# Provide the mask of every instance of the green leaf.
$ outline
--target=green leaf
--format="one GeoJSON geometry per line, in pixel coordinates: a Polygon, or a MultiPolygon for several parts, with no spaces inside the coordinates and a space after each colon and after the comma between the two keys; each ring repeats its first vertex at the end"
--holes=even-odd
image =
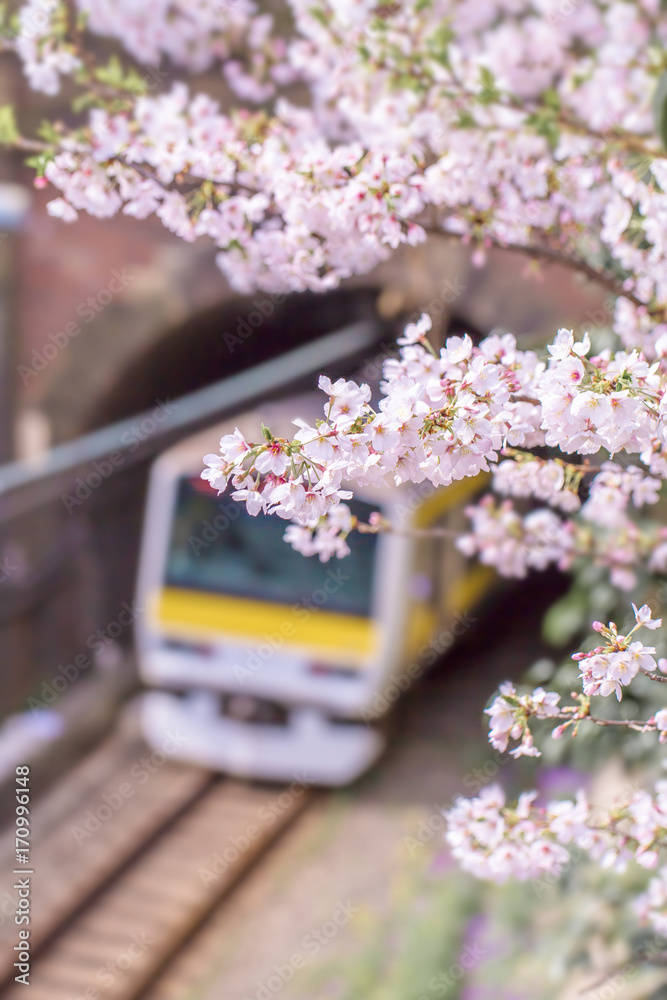
{"type": "Polygon", "coordinates": [[[46,142],[56,144],[60,141],[61,136],[55,128],[52,122],[44,119],[37,130],[37,135],[46,142]]]}
{"type": "Polygon", "coordinates": [[[16,124],[15,115],[12,105],[5,105],[0,108],[0,144],[5,145],[14,145],[20,137],[16,124]]]}
{"type": "Polygon", "coordinates": [[[91,107],[96,107],[101,105],[101,101],[99,97],[92,93],[82,93],[84,94],[77,95],[72,102],[72,108],[76,114],[91,107]]]}
{"type": "Polygon", "coordinates": [[[46,167],[54,158],[53,154],[49,153],[43,153],[36,156],[30,157],[25,160],[26,165],[36,170],[38,178],[44,176],[46,167]]]}
{"type": "Polygon", "coordinates": [[[534,127],[537,134],[546,138],[552,150],[557,146],[560,136],[560,131],[556,115],[550,108],[543,108],[526,118],[526,124],[534,127]]]}
{"type": "Polygon", "coordinates": [[[445,67],[449,67],[450,63],[449,54],[449,45],[455,35],[447,23],[443,23],[426,39],[429,55],[445,67]]]}
{"type": "Polygon", "coordinates": [[[141,95],[147,92],[147,85],[145,77],[141,76],[137,71],[132,68],[130,68],[126,74],[124,80],[124,88],[128,91],[133,94],[141,95]]]}
{"type": "Polygon", "coordinates": [[[655,127],[663,146],[667,148],[667,71],[660,76],[653,95],[652,104],[655,127]]]}
{"type": "Polygon", "coordinates": [[[3,27],[3,34],[8,32],[11,37],[16,37],[19,33],[21,29],[20,19],[17,12],[11,12],[6,23],[3,27]]]}
{"type": "Polygon", "coordinates": [[[124,79],[123,68],[117,56],[113,55],[109,60],[106,66],[97,67],[94,71],[94,75],[97,80],[112,87],[119,88],[123,88],[124,79]]]}
{"type": "Polygon", "coordinates": [[[492,72],[486,67],[482,66],[480,69],[481,91],[477,96],[480,103],[485,104],[491,103],[500,97],[500,93],[496,85],[495,78],[492,72]]]}
{"type": "Polygon", "coordinates": [[[369,25],[369,30],[379,32],[387,29],[387,22],[386,20],[390,12],[383,13],[382,11],[378,10],[369,25]]]}
{"type": "Polygon", "coordinates": [[[439,63],[446,68],[450,68],[451,64],[448,50],[444,50],[436,51],[435,50],[430,53],[433,59],[434,59],[439,63]]]}
{"type": "Polygon", "coordinates": [[[456,123],[456,127],[463,129],[472,128],[476,126],[476,120],[470,111],[466,109],[460,111],[456,123]]]}
{"type": "Polygon", "coordinates": [[[446,23],[441,23],[427,39],[428,43],[440,47],[445,47],[454,39],[455,35],[450,26],[446,23]]]}
{"type": "Polygon", "coordinates": [[[543,94],[543,100],[546,106],[547,106],[555,111],[560,111],[561,105],[560,98],[556,90],[549,88],[543,94]]]}
{"type": "Polygon", "coordinates": [[[328,27],[328,19],[325,13],[322,9],[316,7],[312,7],[308,9],[308,13],[324,27],[328,27]]]}
{"type": "Polygon", "coordinates": [[[560,132],[556,122],[552,120],[545,120],[537,127],[536,131],[545,137],[549,145],[552,150],[556,148],[560,139],[560,132]]]}
{"type": "Polygon", "coordinates": [[[407,90],[420,91],[423,87],[423,83],[418,77],[410,75],[409,73],[404,73],[399,76],[396,81],[398,86],[407,90]]]}

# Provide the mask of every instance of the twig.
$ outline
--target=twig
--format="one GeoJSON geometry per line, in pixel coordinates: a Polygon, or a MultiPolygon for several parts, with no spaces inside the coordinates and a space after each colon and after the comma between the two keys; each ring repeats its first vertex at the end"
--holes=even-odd
{"type": "Polygon", "coordinates": [[[644,668],[640,667],[640,672],[651,679],[656,681],[660,683],[667,683],[667,676],[658,675],[644,668]]]}
{"type": "MultiPolygon", "coordinates": [[[[485,234],[485,239],[490,240],[492,246],[498,249],[521,254],[536,259],[563,266],[578,273],[583,273],[592,281],[606,288],[614,295],[625,297],[636,305],[644,308],[648,308],[646,303],[631,292],[624,289],[614,276],[595,268],[578,256],[565,254],[552,248],[536,244],[528,245],[502,242],[485,234]]],[[[449,232],[438,227],[424,226],[425,232],[459,242],[464,238],[458,234],[449,232]]]]}

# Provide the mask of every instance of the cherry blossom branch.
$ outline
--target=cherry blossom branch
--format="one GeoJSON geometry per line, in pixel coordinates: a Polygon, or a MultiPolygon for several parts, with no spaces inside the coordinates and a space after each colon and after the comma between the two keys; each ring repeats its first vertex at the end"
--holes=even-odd
{"type": "MultiPolygon", "coordinates": [[[[16,27],[3,27],[0,48],[15,51],[32,88],[53,96],[67,78],[88,116],[72,129],[56,123],[39,134],[48,141],[23,138],[8,107],[0,108],[0,140],[33,157],[37,186],[54,185],[49,214],[72,223],[80,210],[98,216],[157,217],[169,231],[189,242],[203,235],[217,247],[219,267],[238,291],[325,291],[354,275],[369,273],[403,244],[414,247],[431,235],[473,244],[476,267],[491,246],[570,269],[615,296],[610,325],[623,346],[589,358],[590,343],[560,329],[545,361],[507,335],[491,335],[474,348],[470,337],[450,338],[441,353],[427,346],[428,316],[407,327],[399,357],[384,365],[384,395],[375,410],[369,386],[323,378],[324,418],[302,421],[293,439],[264,432],[255,444],[237,432],[222,439],[220,454],[207,456],[205,477],[220,491],[229,483],[249,511],[292,519],[284,535],[304,556],[344,557],[351,532],[395,531],[411,536],[453,538],[460,550],[513,577],[554,564],[565,570],[582,558],[608,568],[612,585],[627,589],[637,585],[636,569],[667,571],[667,528],[634,515],[657,500],[667,472],[667,121],[667,63],[664,58],[665,14],[657,4],[581,0],[571,17],[530,4],[504,6],[501,17],[471,18],[465,1],[291,5],[294,33],[289,43],[275,34],[271,17],[248,0],[223,5],[173,0],[147,9],[135,0],[73,0],[40,10],[44,0],[23,0],[16,27]],[[468,509],[471,527],[463,536],[444,528],[391,528],[378,514],[362,525],[347,506],[352,484],[396,491],[415,481],[437,489],[490,470],[501,504],[488,497],[468,509]],[[88,32],[116,39],[134,59],[200,72],[217,63],[242,102],[264,105],[297,78],[303,84],[297,105],[278,96],[274,114],[223,109],[205,93],[192,94],[181,80],[157,93],[115,57],[100,67],[87,46],[88,32]],[[637,465],[608,461],[591,466],[586,456],[600,453],[637,456],[637,465]],[[513,500],[550,505],[520,514],[513,500]],[[542,459],[532,453],[546,447],[565,457],[542,459]]],[[[666,835],[667,789],[658,784],[654,795],[642,792],[597,823],[583,797],[537,810],[528,795],[510,810],[497,789],[459,806],[450,818],[450,842],[465,868],[484,878],[532,877],[566,863],[566,844],[582,845],[600,863],[656,865],[666,835]]],[[[492,742],[516,755],[538,755],[529,726],[533,718],[556,721],[555,737],[585,721],[667,736],[667,709],[644,721],[607,719],[591,714],[592,697],[621,696],[638,673],[665,684],[667,664],[633,635],[637,627],[658,627],[643,605],[628,636],[595,622],[604,644],[577,655],[583,688],[568,707],[542,688],[525,695],[506,685],[489,710],[492,742]]],[[[639,904],[640,916],[667,931],[667,873],[664,866],[639,904]]]]}
{"type": "Polygon", "coordinates": [[[641,667],[640,672],[654,681],[661,683],[667,683],[667,676],[658,675],[651,671],[641,667]]]}
{"type": "Polygon", "coordinates": [[[377,523],[370,523],[358,522],[354,524],[352,529],[362,534],[374,534],[383,533],[407,537],[457,540],[464,536],[463,532],[439,527],[423,528],[412,527],[407,529],[400,528],[381,518],[377,523]]]}
{"type": "MultiPolygon", "coordinates": [[[[542,809],[532,806],[538,792],[522,793],[515,809],[506,805],[504,795],[498,785],[483,789],[478,797],[468,800],[460,797],[446,815],[448,823],[447,839],[462,867],[479,877],[501,882],[510,877],[523,880],[536,879],[547,873],[560,873],[572,864],[567,846],[572,845],[584,851],[593,859],[622,871],[631,859],[648,869],[656,867],[660,851],[667,841],[667,830],[664,819],[665,789],[660,788],[654,797],[644,792],[635,793],[628,802],[608,810],[594,810],[581,790],[574,801],[552,802],[542,809]]],[[[649,907],[656,899],[645,899],[641,905],[649,907]]]]}
{"type": "MultiPolygon", "coordinates": [[[[653,657],[655,649],[631,638],[640,626],[654,631],[662,625],[662,619],[652,619],[648,604],[638,608],[633,604],[636,623],[627,635],[620,634],[615,623],[611,622],[606,626],[600,622],[594,622],[592,628],[604,637],[607,645],[595,647],[592,651],[574,653],[572,659],[580,664],[583,693],[571,692],[575,705],[559,706],[560,695],[537,688],[530,694],[518,695],[513,685],[508,682],[500,686],[499,693],[486,713],[489,717],[489,741],[494,748],[503,752],[507,750],[510,739],[522,741],[511,752],[512,756],[540,756],[540,751],[535,747],[529,723],[531,718],[564,721],[552,733],[553,738],[559,738],[573,725],[573,737],[577,733],[580,722],[589,721],[603,727],[625,727],[643,732],[660,731],[660,742],[667,740],[667,709],[658,712],[647,720],[613,720],[592,716],[590,711],[591,697],[597,695],[605,697],[613,693],[621,700],[623,687],[628,685],[639,672],[662,682],[667,679],[654,673],[656,662],[653,657]]],[[[667,667],[667,660],[660,660],[658,665],[667,667]]]]}
{"type": "MultiPolygon", "coordinates": [[[[646,308],[646,302],[623,287],[623,280],[593,266],[579,256],[549,247],[539,243],[523,244],[502,241],[492,236],[485,236],[485,241],[491,247],[508,252],[520,254],[535,260],[560,266],[587,277],[594,283],[606,289],[615,296],[626,298],[638,307],[646,308]]],[[[430,235],[439,237],[457,243],[470,238],[465,234],[455,234],[435,226],[423,225],[424,231],[430,235]]],[[[663,315],[667,310],[667,305],[656,311],[655,315],[663,315]]]]}
{"type": "Polygon", "coordinates": [[[648,720],[620,720],[604,719],[592,716],[587,716],[582,721],[590,721],[602,727],[609,727],[613,726],[630,728],[642,732],[656,731],[657,727],[648,720]]]}

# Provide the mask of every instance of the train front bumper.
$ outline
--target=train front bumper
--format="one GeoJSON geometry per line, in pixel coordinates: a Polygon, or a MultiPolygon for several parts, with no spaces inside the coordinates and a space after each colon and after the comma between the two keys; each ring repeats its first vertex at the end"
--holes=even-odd
{"type": "Polygon", "coordinates": [[[176,758],[240,777],[283,782],[298,779],[303,783],[325,786],[343,786],[353,781],[367,770],[384,749],[384,740],[378,731],[360,722],[335,724],[315,708],[291,709],[288,725],[248,723],[220,715],[202,714],[192,709],[185,700],[169,693],[153,691],[142,697],[141,722],[144,737],[151,746],[161,748],[170,733],[178,732],[177,748],[173,754],[176,758]]]}

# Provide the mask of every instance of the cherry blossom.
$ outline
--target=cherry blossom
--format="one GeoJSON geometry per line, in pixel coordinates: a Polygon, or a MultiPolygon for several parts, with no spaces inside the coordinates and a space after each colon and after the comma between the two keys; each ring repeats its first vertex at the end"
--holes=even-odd
{"type": "Polygon", "coordinates": [[[578,510],[581,504],[577,493],[577,475],[568,474],[571,468],[561,462],[553,460],[542,460],[531,455],[522,461],[506,460],[499,463],[493,471],[493,487],[496,492],[517,497],[533,497],[557,507],[566,512],[572,512],[578,510]]]}
{"type": "MultiPolygon", "coordinates": [[[[446,837],[454,856],[463,868],[479,878],[502,882],[510,878],[519,880],[538,879],[546,873],[558,875],[572,863],[567,846],[578,847],[603,866],[623,871],[631,860],[649,869],[657,866],[660,848],[667,834],[667,782],[657,782],[655,797],[644,791],[634,793],[627,802],[617,804],[612,809],[592,808],[584,792],[579,792],[575,800],[548,803],[545,807],[535,808],[536,792],[523,793],[514,808],[507,805],[502,789],[496,785],[482,790],[479,796],[471,799],[459,798],[447,813],[448,829],[446,837]]],[[[664,909],[667,895],[664,870],[651,882],[647,894],[636,901],[640,913],[658,929],[665,926],[664,909]]]]}
{"type": "MultiPolygon", "coordinates": [[[[282,517],[287,541],[306,557],[343,558],[354,543],[351,532],[393,530],[379,514],[360,524],[345,502],[359,486],[406,490],[412,482],[438,488],[490,471],[494,491],[468,507],[469,528],[454,540],[460,550],[508,576],[591,563],[607,568],[611,584],[628,591],[652,573],[667,573],[667,529],[649,516],[667,476],[667,161],[664,142],[667,17],[654,0],[581,0],[564,11],[534,0],[473,4],[458,0],[412,0],[378,7],[376,0],[291,0],[270,16],[251,0],[162,0],[143,5],[127,0],[23,0],[15,17],[0,26],[0,48],[15,53],[32,88],[54,96],[66,83],[77,104],[34,138],[22,134],[9,106],[2,109],[2,142],[32,155],[37,184],[53,188],[47,211],[63,223],[75,223],[81,211],[102,219],[123,213],[139,221],[154,216],[180,240],[210,240],[222,273],[239,292],[325,291],[428,239],[458,239],[470,248],[472,264],[483,267],[492,246],[523,252],[542,266],[557,261],[607,289],[613,300],[604,347],[597,331],[559,329],[543,353],[519,348],[513,334],[497,330],[476,344],[469,335],[451,337],[439,351],[429,341],[433,321],[426,312],[405,327],[398,357],[385,361],[379,393],[352,380],[320,378],[323,420],[297,423],[291,440],[263,427],[251,442],[238,430],[221,438],[219,454],[205,455],[202,477],[220,492],[228,488],[251,515],[282,517]],[[180,73],[218,72],[241,103],[233,108],[177,78],[180,73]],[[86,45],[91,33],[117,45],[118,53],[103,67],[86,45]]],[[[537,808],[530,792],[512,809],[498,787],[457,803],[449,815],[452,852],[469,872],[496,880],[535,877],[568,864],[567,845],[578,845],[602,865],[657,867],[667,828],[667,790],[660,782],[653,793],[638,792],[612,813],[595,820],[585,797],[537,808]]],[[[614,720],[591,713],[592,698],[621,697],[639,674],[664,682],[667,660],[635,636],[638,628],[659,629],[648,605],[634,606],[635,626],[625,635],[613,624],[593,624],[602,644],[574,654],[583,688],[568,704],[542,688],[523,693],[506,683],[488,709],[492,746],[516,756],[539,756],[531,724],[555,724],[555,739],[585,724],[620,725],[667,740],[667,708],[644,720],[614,720]]],[[[667,933],[667,868],[661,868],[638,904],[639,915],[667,933]]]]}
{"type": "Polygon", "coordinates": [[[641,920],[645,923],[650,923],[657,932],[663,935],[667,934],[667,867],[663,867],[655,878],[651,879],[647,891],[636,900],[636,910],[641,920]]]}
{"type": "MultiPolygon", "coordinates": [[[[505,339],[506,356],[493,355],[489,347],[475,349],[470,338],[450,338],[438,356],[429,346],[410,342],[402,348],[398,359],[389,359],[384,365],[383,395],[376,410],[370,405],[371,387],[340,378],[335,384],[323,375],[318,384],[329,400],[323,405],[324,419],[313,426],[297,418],[294,440],[276,439],[266,427],[263,442],[247,443],[240,433],[222,438],[220,462],[207,455],[205,477],[221,490],[229,479],[251,476],[267,512],[291,517],[302,525],[314,527],[317,520],[350,496],[346,482],[399,484],[408,480],[428,480],[436,487],[489,469],[489,462],[496,462],[504,440],[509,436],[512,395],[531,383],[539,367],[531,352],[508,352],[513,341],[505,339]]],[[[538,512],[535,517],[537,531],[546,529],[538,512]]],[[[514,428],[515,437],[532,436],[531,424],[526,435],[514,428]]]]}
{"type": "MultiPolygon", "coordinates": [[[[538,792],[522,793],[515,808],[508,805],[499,785],[483,789],[479,796],[471,799],[460,797],[446,815],[448,824],[446,838],[460,866],[480,878],[495,881],[537,879],[546,872],[557,875],[572,862],[565,846],[574,845],[603,866],[621,871],[632,861],[647,869],[658,868],[667,838],[667,781],[657,781],[654,793],[644,790],[635,791],[626,799],[606,809],[591,807],[583,790],[577,794],[575,801],[552,802],[540,808],[534,805],[538,792]]],[[[530,727],[531,719],[542,722],[560,722],[551,735],[559,739],[568,729],[575,737],[581,724],[588,722],[601,726],[624,726],[642,733],[658,733],[661,744],[667,739],[667,709],[662,709],[646,720],[612,720],[592,714],[591,697],[619,693],[640,672],[658,681],[665,679],[656,674],[655,649],[632,637],[640,627],[654,631],[662,627],[662,619],[653,618],[649,605],[632,605],[636,625],[624,636],[615,623],[593,622],[592,628],[607,644],[573,654],[573,659],[580,664],[583,694],[572,693],[572,704],[561,704],[561,695],[540,688],[521,694],[511,682],[504,683],[486,713],[489,717],[489,743],[500,752],[508,751],[510,740],[521,742],[510,752],[512,756],[539,756],[530,727]]],[[[659,931],[667,926],[667,863],[636,903],[637,914],[659,931]]]]}
{"type": "MultiPolygon", "coordinates": [[[[291,27],[285,36],[275,31],[273,19],[250,0],[161,0],[144,9],[128,0],[76,0],[72,10],[57,0],[26,0],[18,14],[22,29],[3,31],[1,44],[17,53],[33,86],[54,93],[62,76],[74,76],[77,87],[93,91],[91,118],[40,143],[22,138],[20,144],[59,164],[49,179],[59,192],[53,212],[68,222],[77,210],[155,214],[182,239],[210,236],[219,248],[219,265],[238,289],[322,290],[355,273],[366,273],[402,244],[416,245],[431,231],[470,242],[481,265],[489,245],[523,247],[538,257],[564,259],[598,274],[617,294],[614,325],[628,348],[639,347],[652,356],[665,330],[664,224],[667,184],[664,153],[655,138],[651,102],[658,70],[654,55],[664,44],[667,27],[650,6],[623,1],[582,0],[568,16],[545,18],[542,3],[487,5],[473,16],[463,0],[413,1],[379,8],[370,0],[352,4],[290,0],[291,27]],[[270,103],[266,110],[224,112],[205,94],[191,94],[178,82],[153,95],[167,75],[160,67],[162,58],[196,74],[217,64],[242,101],[270,103]],[[107,72],[103,88],[83,57],[76,13],[85,16],[88,31],[114,39],[150,73],[133,77],[107,72]],[[74,204],[91,156],[97,156],[108,178],[105,202],[74,204]],[[310,96],[306,103],[292,104],[285,89],[297,80],[310,96]],[[606,256],[623,276],[617,280],[599,264],[606,256]],[[248,208],[259,196],[264,209],[248,208]]],[[[609,408],[588,396],[577,407],[595,407],[600,421],[609,408]]]]}
{"type": "Polygon", "coordinates": [[[537,688],[529,695],[518,696],[515,688],[511,683],[507,682],[500,687],[500,694],[485,712],[490,716],[489,725],[489,741],[494,748],[504,752],[507,748],[509,739],[523,738],[521,744],[511,751],[512,756],[540,756],[539,751],[535,748],[528,724],[528,720],[531,714],[543,718],[558,716],[560,696],[553,692],[547,693],[541,688],[537,688]]]}
{"type": "Polygon", "coordinates": [[[495,568],[502,576],[524,578],[530,569],[544,569],[552,563],[565,568],[571,563],[574,552],[571,537],[567,525],[548,509],[538,509],[522,517],[514,508],[510,500],[497,504],[492,496],[488,495],[475,506],[467,507],[466,512],[471,519],[471,531],[457,540],[457,547],[467,556],[477,555],[481,562],[495,568]]]}
{"type": "MultiPolygon", "coordinates": [[[[637,519],[634,512],[658,502],[662,480],[636,465],[607,461],[594,467],[586,457],[594,437],[596,450],[601,450],[603,434],[591,431],[590,406],[579,409],[573,404],[592,395],[604,399],[606,391],[586,391],[584,375],[575,389],[569,373],[583,371],[590,345],[587,338],[575,343],[572,331],[560,330],[550,348],[550,360],[546,366],[534,352],[518,350],[514,336],[493,334],[475,346],[469,336],[449,338],[439,353],[427,341],[428,317],[422,316],[401,341],[398,357],[385,360],[377,410],[371,404],[371,387],[351,380],[319,377],[319,389],[324,393],[323,418],[314,425],[297,419],[294,440],[274,439],[268,428],[262,442],[250,443],[237,435],[221,441],[222,462],[207,457],[206,477],[221,491],[233,475],[254,476],[252,492],[235,494],[256,504],[256,491],[262,495],[262,509],[314,529],[320,518],[325,549],[331,555],[326,519],[339,502],[348,498],[353,485],[393,486],[426,481],[436,488],[492,469],[494,491],[511,495],[499,504],[491,494],[467,508],[471,528],[455,541],[460,550],[508,576],[523,577],[530,571],[554,565],[565,570],[586,559],[608,567],[613,584],[625,590],[634,587],[641,571],[667,570],[667,529],[637,519]],[[552,442],[557,430],[562,449],[581,447],[584,462],[535,456],[528,448],[544,444],[543,426],[552,442]],[[540,502],[555,506],[520,509],[516,503],[540,502]],[[585,484],[586,498],[582,505],[580,494],[585,484]]],[[[652,370],[652,395],[662,400],[665,376],[635,353],[620,352],[595,361],[604,371],[596,385],[623,378],[652,370]]],[[[664,447],[659,423],[650,413],[643,458],[652,466],[664,447]]],[[[640,425],[637,420],[623,432],[636,436],[640,425]]]]}

